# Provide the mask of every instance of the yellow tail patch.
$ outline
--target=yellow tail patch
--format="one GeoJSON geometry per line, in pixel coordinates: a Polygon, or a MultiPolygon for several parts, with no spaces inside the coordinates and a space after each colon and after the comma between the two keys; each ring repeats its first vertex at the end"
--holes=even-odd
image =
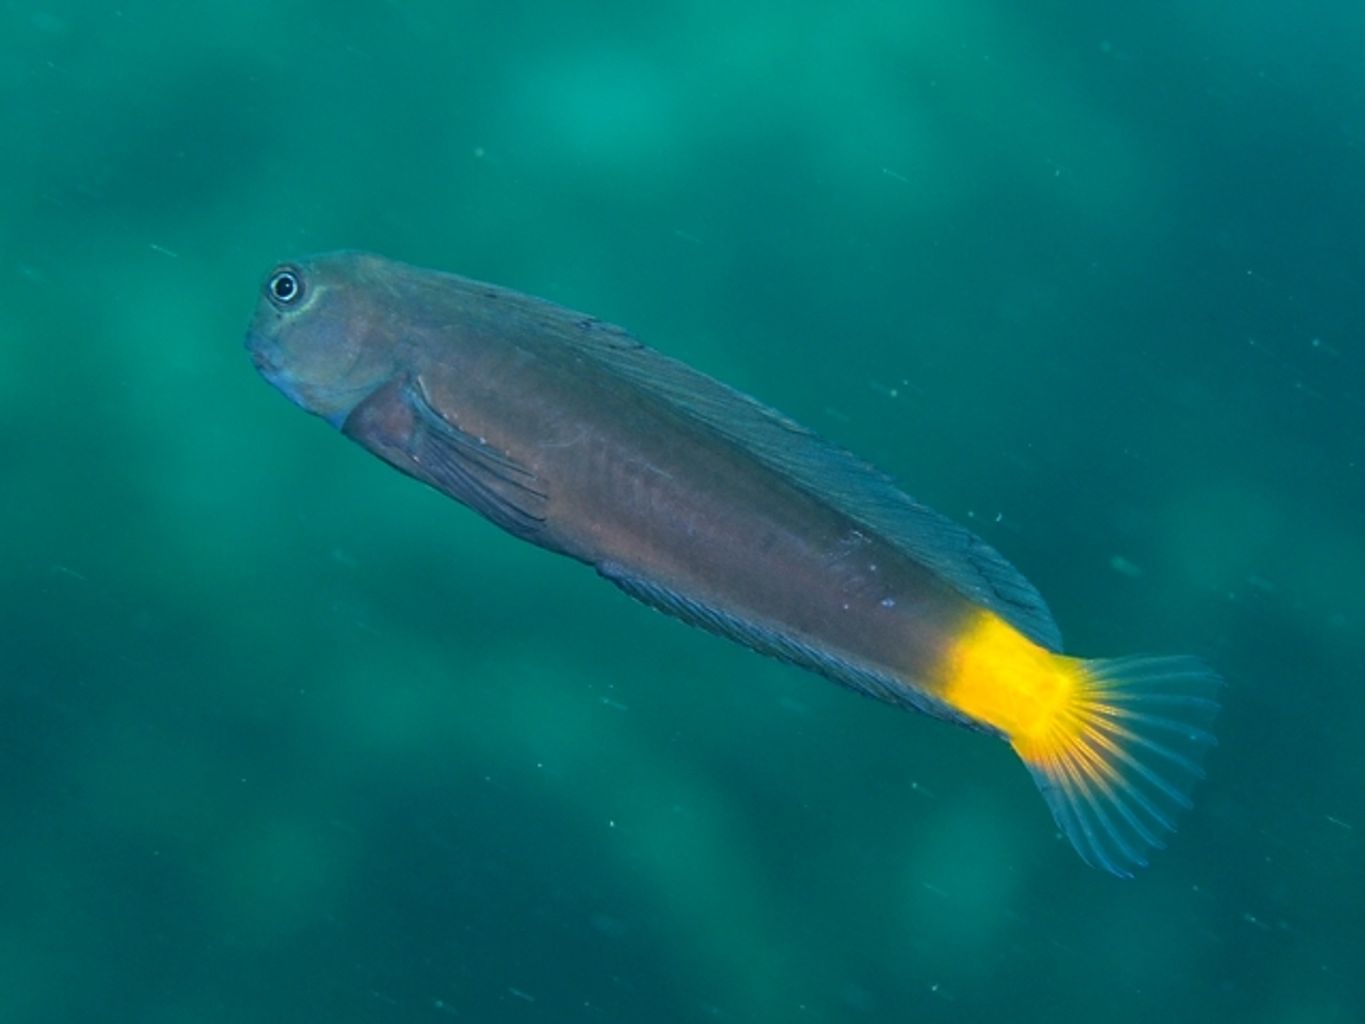
{"type": "Polygon", "coordinates": [[[1201,661],[1188,657],[1143,657],[1085,660],[1053,653],[1027,639],[994,613],[982,612],[974,618],[948,654],[941,697],[955,708],[1003,733],[1033,774],[1060,829],[1087,863],[1124,877],[1145,864],[1147,850],[1164,846],[1160,835],[1173,830],[1175,813],[1189,806],[1188,792],[1202,775],[1200,760],[1215,739],[1205,728],[1219,710],[1213,696],[1222,680],[1201,661]]]}

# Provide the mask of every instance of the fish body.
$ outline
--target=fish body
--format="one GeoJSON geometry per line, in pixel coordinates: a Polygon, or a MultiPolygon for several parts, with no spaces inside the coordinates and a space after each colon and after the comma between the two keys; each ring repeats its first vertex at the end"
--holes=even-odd
{"type": "Polygon", "coordinates": [[[246,344],[259,371],[285,394],[388,463],[472,508],[516,536],[588,564],[634,597],[667,613],[886,701],[999,735],[1008,739],[1033,772],[1062,830],[1088,862],[1122,876],[1146,861],[1197,777],[1218,678],[1194,658],[1083,661],[1060,655],[1061,635],[1037,591],[985,542],[904,495],[887,477],[773,410],[643,345],[619,327],[507,289],[362,253],[337,253],[279,266],[267,277],[246,344]]]}

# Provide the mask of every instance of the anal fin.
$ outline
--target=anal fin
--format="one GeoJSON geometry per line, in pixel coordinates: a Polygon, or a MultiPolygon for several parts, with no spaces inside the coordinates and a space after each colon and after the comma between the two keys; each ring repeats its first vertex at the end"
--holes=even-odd
{"type": "Polygon", "coordinates": [[[689,624],[738,642],[758,652],[816,672],[864,695],[905,708],[909,708],[977,729],[989,729],[918,687],[891,674],[860,664],[814,645],[775,626],[748,620],[729,611],[685,595],[665,585],[635,574],[623,566],[607,562],[598,565],[598,572],[637,600],[689,624]]]}

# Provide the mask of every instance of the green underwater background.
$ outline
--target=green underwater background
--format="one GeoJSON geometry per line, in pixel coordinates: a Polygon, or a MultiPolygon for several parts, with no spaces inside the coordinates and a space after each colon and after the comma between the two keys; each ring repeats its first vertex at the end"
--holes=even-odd
{"type": "Polygon", "coordinates": [[[1365,1020],[1365,245],[1365,6],[1355,3],[662,2],[260,2],[0,3],[0,1022],[853,1021],[1347,1022],[1365,1020]],[[1207,779],[1169,848],[1133,882],[1087,869],[1059,836],[1032,782],[1003,743],[871,701],[645,610],[580,566],[529,547],[390,469],[285,401],[253,371],[241,344],[262,277],[279,259],[354,247],[511,286],[608,319],[860,453],[1002,550],[1044,593],[1076,654],[1198,653],[1228,678],[1207,779]]]}

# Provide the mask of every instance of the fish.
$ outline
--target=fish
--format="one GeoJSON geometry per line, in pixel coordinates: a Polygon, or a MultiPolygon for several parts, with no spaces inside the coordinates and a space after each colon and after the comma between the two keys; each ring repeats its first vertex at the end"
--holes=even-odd
{"type": "Polygon", "coordinates": [[[1223,680],[1198,656],[1140,656],[1084,659],[1063,653],[1061,632],[1037,589],[983,539],[910,497],[886,474],[777,411],[644,344],[622,327],[507,288],[347,250],[279,264],[264,277],[245,345],[258,372],[284,395],[396,469],[467,506],[517,538],[581,562],[643,604],[894,706],[953,722],[1007,742],[1032,775],[1058,829],[1087,865],[1128,878],[1164,846],[1203,771],[1223,680]]]}

